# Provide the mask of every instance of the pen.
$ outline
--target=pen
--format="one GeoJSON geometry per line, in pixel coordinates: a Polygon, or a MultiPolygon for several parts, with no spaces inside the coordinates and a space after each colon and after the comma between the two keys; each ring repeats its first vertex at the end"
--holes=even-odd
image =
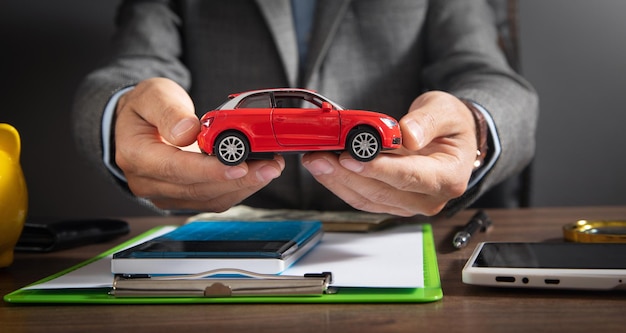
{"type": "Polygon", "coordinates": [[[463,228],[462,230],[456,233],[453,239],[453,246],[458,249],[465,247],[468,243],[473,235],[475,233],[479,230],[485,230],[493,223],[483,210],[479,210],[468,222],[463,228]]]}

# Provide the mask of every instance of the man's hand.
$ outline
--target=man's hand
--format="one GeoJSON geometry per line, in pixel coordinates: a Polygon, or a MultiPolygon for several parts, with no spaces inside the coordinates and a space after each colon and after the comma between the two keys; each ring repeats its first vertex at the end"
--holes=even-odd
{"type": "Polygon", "coordinates": [[[441,211],[448,201],[463,194],[466,189],[472,172],[477,150],[476,127],[471,111],[458,98],[443,92],[428,92],[417,98],[412,104],[407,115],[400,120],[403,139],[403,147],[392,154],[381,154],[372,161],[364,163],[354,160],[346,151],[339,156],[331,153],[311,153],[303,156],[303,164],[318,181],[353,207],[364,211],[389,213],[401,216],[411,216],[419,214],[434,215],[441,211]]]}
{"type": "Polygon", "coordinates": [[[253,161],[235,166],[225,166],[213,157],[208,157],[198,152],[185,151],[178,147],[193,145],[200,130],[200,121],[194,113],[193,102],[183,88],[171,80],[160,78],[155,78],[140,82],[133,90],[127,93],[120,99],[116,110],[115,133],[115,159],[117,164],[125,174],[130,189],[136,196],[148,199],[161,209],[188,209],[221,212],[240,202],[266,185],[273,179],[280,175],[285,165],[284,159],[279,156],[274,160],[253,161]]]}

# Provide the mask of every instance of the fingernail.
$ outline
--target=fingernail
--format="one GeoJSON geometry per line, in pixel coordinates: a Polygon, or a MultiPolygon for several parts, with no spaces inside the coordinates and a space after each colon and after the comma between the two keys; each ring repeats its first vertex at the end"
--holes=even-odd
{"type": "Polygon", "coordinates": [[[261,168],[256,172],[256,173],[259,180],[263,182],[271,181],[272,180],[279,177],[280,175],[280,171],[273,167],[269,166],[265,166],[261,168]]]}
{"type": "Polygon", "coordinates": [[[231,167],[226,170],[226,177],[229,179],[237,179],[242,177],[246,175],[248,171],[244,168],[236,166],[232,167],[231,167]]]}
{"type": "Polygon", "coordinates": [[[171,135],[175,138],[177,138],[183,135],[190,130],[193,129],[196,124],[192,119],[187,118],[180,121],[180,122],[175,125],[171,132],[171,135]]]}
{"type": "Polygon", "coordinates": [[[310,162],[304,164],[304,166],[308,169],[311,174],[315,176],[331,174],[334,170],[333,166],[327,161],[323,159],[317,159],[310,162]]]}
{"type": "Polygon", "coordinates": [[[406,122],[406,126],[409,130],[409,135],[411,135],[418,145],[421,147],[424,140],[424,132],[420,125],[414,120],[411,119],[406,122]]]}
{"type": "Polygon", "coordinates": [[[364,164],[358,161],[349,158],[345,158],[345,159],[340,160],[340,164],[345,168],[356,173],[362,172],[364,168],[364,164]]]}

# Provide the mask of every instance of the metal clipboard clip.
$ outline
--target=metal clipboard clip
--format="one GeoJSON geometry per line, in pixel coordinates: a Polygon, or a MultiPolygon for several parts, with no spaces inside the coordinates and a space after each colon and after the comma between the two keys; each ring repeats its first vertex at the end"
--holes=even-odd
{"type": "Polygon", "coordinates": [[[219,269],[191,275],[162,276],[150,277],[144,275],[140,277],[124,275],[115,276],[110,294],[116,297],[220,297],[243,296],[291,296],[320,295],[331,292],[329,286],[332,282],[332,273],[328,272],[308,274],[301,276],[289,276],[262,274],[236,269],[219,269]],[[216,275],[229,275],[226,277],[212,277],[216,275]]]}

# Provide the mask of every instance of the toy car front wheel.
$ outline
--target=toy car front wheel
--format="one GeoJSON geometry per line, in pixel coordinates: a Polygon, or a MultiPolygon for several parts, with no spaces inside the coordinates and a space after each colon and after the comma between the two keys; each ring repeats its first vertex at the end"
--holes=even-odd
{"type": "Polygon", "coordinates": [[[359,161],[365,162],[373,160],[379,153],[381,149],[381,140],[378,134],[372,128],[361,128],[353,131],[348,141],[348,150],[352,157],[359,161]]]}
{"type": "Polygon", "coordinates": [[[246,160],[250,151],[248,140],[243,134],[236,132],[227,132],[220,135],[215,142],[214,152],[219,161],[226,165],[234,166],[239,164],[246,160]]]}

